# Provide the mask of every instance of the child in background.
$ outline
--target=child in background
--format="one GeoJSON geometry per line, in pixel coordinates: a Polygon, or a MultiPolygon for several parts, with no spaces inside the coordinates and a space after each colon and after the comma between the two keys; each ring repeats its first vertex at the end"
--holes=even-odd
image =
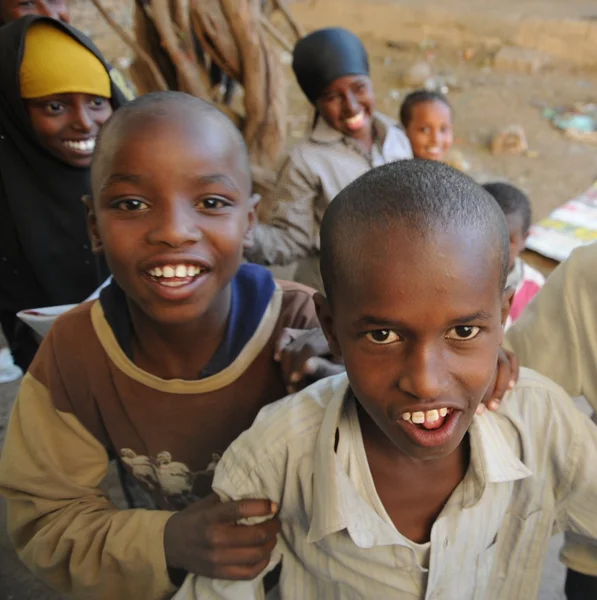
{"type": "Polygon", "coordinates": [[[407,95],[400,109],[400,120],[410,141],[415,158],[446,162],[448,158],[448,153],[453,144],[452,109],[446,97],[440,93],[423,90],[419,90],[407,95]]]}
{"type": "MultiPolygon", "coordinates": [[[[468,177],[444,165],[429,161],[405,161],[376,168],[356,180],[332,201],[321,226],[321,268],[327,297],[316,295],[319,317],[333,351],[343,357],[347,374],[322,380],[295,396],[264,408],[251,428],[230,446],[215,470],[214,488],[225,501],[263,496],[279,504],[282,533],[269,568],[282,560],[280,596],[286,600],[320,598],[482,600],[527,600],[537,597],[546,552],[552,533],[567,529],[597,542],[597,476],[597,429],[556,383],[526,369],[498,412],[475,415],[476,408],[495,378],[497,357],[513,291],[505,287],[509,264],[508,228],[503,214],[490,195],[468,177]]],[[[189,575],[175,600],[263,598],[260,579],[250,582],[215,581],[189,575]]],[[[597,554],[588,555],[586,567],[597,571],[597,554]]]]}
{"type": "Polygon", "coordinates": [[[21,559],[38,577],[69,597],[90,600],[160,600],[173,594],[186,571],[230,579],[254,578],[267,564],[280,526],[276,520],[250,527],[236,525],[241,518],[273,514],[277,508],[263,498],[222,506],[210,492],[215,463],[230,443],[251,424],[261,407],[286,395],[287,380],[280,362],[274,361],[275,345],[284,328],[314,328],[317,324],[311,290],[295,283],[275,282],[265,267],[241,265],[243,249],[250,244],[254,216],[248,155],[241,134],[226,116],[209,104],[186,94],[172,92],[144,96],[117,111],[101,132],[94,155],[91,178],[93,198],[87,201],[93,250],[104,255],[114,278],[97,301],[85,303],[57,319],[22,383],[10,422],[0,462],[0,492],[8,499],[9,533],[21,559]],[[99,488],[106,475],[110,455],[119,458],[162,510],[118,510],[99,488]]]}
{"type": "Polygon", "coordinates": [[[100,53],[90,40],[71,26],[46,17],[28,16],[0,27],[0,323],[17,364],[25,371],[39,346],[28,327],[15,316],[20,310],[81,302],[89,296],[107,276],[107,269],[102,269],[91,250],[82,197],[90,192],[90,166],[96,138],[102,125],[125,100],[110,78],[107,66],[100,53]]]}
{"type": "Polygon", "coordinates": [[[506,330],[519,317],[526,306],[539,291],[546,281],[543,275],[520,258],[520,254],[524,249],[526,240],[529,234],[532,218],[531,205],[527,196],[519,189],[512,185],[505,183],[497,182],[483,185],[484,189],[490,193],[497,202],[504,213],[508,224],[510,243],[510,268],[507,282],[515,291],[509,317],[506,324],[506,330]]]}
{"type": "Polygon", "coordinates": [[[323,289],[319,269],[319,226],[325,210],[339,192],[360,175],[374,167],[394,161],[412,158],[412,152],[406,135],[393,119],[376,111],[374,90],[370,75],[368,54],[361,40],[353,33],[341,28],[327,28],[312,32],[298,41],[293,53],[293,71],[303,92],[316,109],[316,117],[312,130],[305,139],[293,147],[280,173],[276,188],[272,193],[265,222],[256,224],[255,243],[246,253],[247,260],[267,265],[286,265],[299,261],[294,279],[319,290],[323,289]]]}

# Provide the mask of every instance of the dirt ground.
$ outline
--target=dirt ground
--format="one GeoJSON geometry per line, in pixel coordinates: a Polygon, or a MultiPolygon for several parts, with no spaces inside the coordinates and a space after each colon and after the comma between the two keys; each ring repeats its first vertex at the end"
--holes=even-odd
{"type": "MultiPolygon", "coordinates": [[[[535,104],[550,106],[566,105],[578,101],[597,101],[597,72],[556,66],[534,75],[511,71],[497,71],[491,66],[498,46],[459,47],[435,44],[431,38],[423,44],[404,43],[399,39],[380,39],[364,35],[364,41],[371,55],[372,73],[379,111],[396,116],[401,102],[409,89],[402,85],[401,73],[415,62],[423,60],[429,63],[434,76],[449,80],[449,99],[455,109],[457,148],[470,163],[472,176],[483,182],[495,179],[508,180],[528,192],[532,200],[535,219],[541,219],[556,207],[586,189],[597,177],[597,147],[573,141],[551,127],[535,104]],[[492,156],[487,143],[494,132],[511,124],[521,125],[525,130],[531,152],[522,156],[492,156]]],[[[524,2],[517,0],[475,0],[475,8],[486,10],[488,18],[505,16],[510,19],[537,14],[547,18],[595,18],[597,11],[594,1],[535,0],[524,2]]],[[[17,561],[4,529],[5,507],[0,501],[0,597],[4,600],[57,600],[61,598],[32,577],[17,561]]],[[[125,70],[130,56],[128,48],[106,25],[89,0],[71,0],[73,23],[91,36],[109,60],[125,70]]],[[[310,118],[308,107],[289,73],[290,114],[288,119],[290,144],[304,135],[310,118]]],[[[559,600],[563,598],[563,569],[556,556],[561,540],[555,539],[550,549],[540,600],[559,600]]],[[[0,447],[2,443],[11,404],[18,388],[17,384],[0,385],[0,447]]],[[[443,10],[467,10],[471,0],[401,0],[403,5],[417,5],[430,10],[439,7],[443,10]]],[[[128,29],[132,26],[131,1],[103,0],[118,22],[128,29]]],[[[551,267],[550,263],[530,258],[545,271],[551,267]]],[[[118,494],[117,484],[111,483],[110,490],[118,494]]]]}

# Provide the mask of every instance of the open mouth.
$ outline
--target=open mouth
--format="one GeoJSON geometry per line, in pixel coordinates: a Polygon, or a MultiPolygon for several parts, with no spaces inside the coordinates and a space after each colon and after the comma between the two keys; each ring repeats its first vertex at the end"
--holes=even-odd
{"type": "Polygon", "coordinates": [[[425,149],[428,155],[433,156],[431,157],[437,158],[441,157],[443,154],[443,152],[441,148],[437,146],[431,146],[433,147],[428,147],[425,149]]]}
{"type": "Polygon", "coordinates": [[[82,155],[91,155],[95,149],[96,141],[96,137],[83,140],[62,140],[63,145],[72,151],[82,155]]]}
{"type": "Polygon", "coordinates": [[[357,130],[361,128],[364,124],[365,118],[365,112],[361,110],[361,112],[354,116],[345,120],[347,127],[352,130],[357,130]]]}
{"type": "Polygon", "coordinates": [[[449,408],[441,408],[439,409],[434,409],[423,412],[424,411],[417,411],[412,413],[406,412],[401,415],[402,420],[414,424],[421,429],[430,430],[435,430],[441,428],[449,416],[453,409],[449,408]]]}
{"type": "Polygon", "coordinates": [[[425,411],[407,412],[403,413],[398,421],[414,441],[419,445],[429,447],[439,446],[445,444],[453,432],[457,421],[463,411],[445,407],[425,411]]]}
{"type": "Polygon", "coordinates": [[[196,280],[203,274],[207,272],[207,269],[191,264],[174,264],[153,267],[146,272],[152,280],[163,286],[173,288],[178,288],[192,283],[196,280]]]}

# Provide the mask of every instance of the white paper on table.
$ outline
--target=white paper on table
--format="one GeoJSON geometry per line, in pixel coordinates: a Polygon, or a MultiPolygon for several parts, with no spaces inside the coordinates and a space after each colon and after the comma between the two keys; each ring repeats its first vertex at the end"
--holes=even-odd
{"type": "MultiPolygon", "coordinates": [[[[56,318],[79,305],[77,304],[70,304],[66,305],[54,306],[30,309],[18,312],[17,317],[31,328],[39,337],[43,338],[49,331],[56,318]]],[[[111,275],[103,284],[88,297],[85,301],[90,301],[98,298],[101,290],[111,282],[111,275]]]]}

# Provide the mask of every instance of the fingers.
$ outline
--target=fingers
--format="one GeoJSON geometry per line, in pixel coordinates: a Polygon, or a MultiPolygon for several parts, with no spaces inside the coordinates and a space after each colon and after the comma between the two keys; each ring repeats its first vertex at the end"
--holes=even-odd
{"type": "Polygon", "coordinates": [[[518,378],[519,370],[519,362],[517,357],[512,353],[501,348],[498,355],[498,360],[496,378],[494,388],[490,395],[484,401],[484,406],[481,404],[476,413],[481,415],[485,407],[492,411],[494,411],[498,409],[505,394],[514,387],[518,378]]]}
{"type": "Polygon", "coordinates": [[[235,524],[242,519],[246,519],[254,517],[266,517],[275,515],[278,510],[278,504],[267,499],[245,499],[240,501],[227,502],[222,504],[214,510],[213,518],[214,522],[235,524]]]}
{"type": "Polygon", "coordinates": [[[238,566],[240,565],[219,566],[210,573],[209,577],[217,579],[222,579],[236,581],[255,579],[269,564],[269,555],[268,557],[259,562],[254,565],[238,566]]]}
{"type": "Polygon", "coordinates": [[[289,328],[284,328],[282,332],[276,341],[274,355],[274,361],[280,362],[282,358],[282,354],[285,348],[295,340],[297,336],[297,331],[299,334],[303,331],[289,328]]]}
{"type": "MultiPolygon", "coordinates": [[[[207,536],[209,540],[209,544],[212,549],[236,549],[261,548],[271,553],[276,544],[277,536],[281,529],[280,519],[274,518],[265,522],[253,525],[234,525],[226,526],[220,525],[211,527],[207,532],[207,536]]],[[[234,560],[230,558],[227,564],[233,564],[234,560]]]]}

